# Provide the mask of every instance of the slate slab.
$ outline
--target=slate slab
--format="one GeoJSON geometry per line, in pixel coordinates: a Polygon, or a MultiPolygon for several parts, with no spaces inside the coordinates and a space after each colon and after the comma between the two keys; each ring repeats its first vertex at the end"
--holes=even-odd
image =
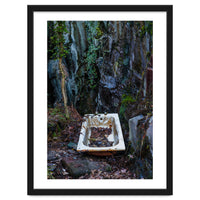
{"type": "Polygon", "coordinates": [[[92,170],[98,170],[98,169],[102,171],[109,171],[111,170],[111,166],[109,164],[105,163],[98,162],[94,161],[91,161],[86,159],[80,160],[81,159],[75,160],[67,158],[63,158],[62,160],[62,164],[63,166],[69,173],[72,177],[77,178],[81,176],[86,174],[86,173],[90,174],[92,170]]]}
{"type": "Polygon", "coordinates": [[[69,142],[67,146],[68,146],[68,148],[72,149],[76,149],[77,148],[77,144],[73,143],[74,142],[69,142]]]}
{"type": "MultiPolygon", "coordinates": [[[[145,132],[140,133],[141,126],[145,124],[142,122],[141,124],[140,122],[142,119],[145,123],[145,120],[143,120],[144,116],[143,115],[139,115],[139,116],[134,117],[130,119],[129,120],[129,141],[131,141],[133,147],[136,151],[141,149],[141,141],[145,132]]],[[[146,130],[146,137],[147,137],[150,148],[150,151],[153,156],[153,117],[151,117],[148,122],[148,128],[146,130]]]]}
{"type": "Polygon", "coordinates": [[[144,116],[143,115],[139,115],[139,116],[134,117],[130,119],[129,120],[129,141],[131,141],[132,145],[135,148],[133,149],[137,149],[137,148],[139,141],[137,130],[138,130],[137,125],[138,127],[138,121],[144,118],[144,116]]]}
{"type": "Polygon", "coordinates": [[[48,151],[47,157],[48,161],[53,161],[58,159],[59,157],[59,155],[54,151],[48,151]]]}

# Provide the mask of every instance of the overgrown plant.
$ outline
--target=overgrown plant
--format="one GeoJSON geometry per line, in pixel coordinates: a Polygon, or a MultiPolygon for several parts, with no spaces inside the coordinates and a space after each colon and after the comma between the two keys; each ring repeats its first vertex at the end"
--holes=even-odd
{"type": "Polygon", "coordinates": [[[64,45],[65,40],[63,34],[67,33],[68,32],[64,21],[57,21],[53,23],[53,26],[51,22],[48,22],[48,26],[52,29],[53,34],[50,37],[50,43],[52,48],[50,49],[49,50],[51,54],[51,58],[60,60],[59,61],[59,69],[62,77],[61,82],[61,87],[63,99],[65,110],[65,114],[67,119],[69,119],[69,112],[67,106],[67,99],[66,90],[65,81],[67,77],[67,73],[63,64],[62,63],[62,58],[65,57],[68,52],[65,48],[64,45]]]}
{"type": "Polygon", "coordinates": [[[87,32],[88,44],[89,42],[88,50],[87,52],[85,62],[86,60],[86,68],[88,76],[88,84],[91,89],[92,89],[96,88],[97,84],[97,79],[98,77],[97,72],[97,68],[96,64],[97,54],[100,48],[95,42],[96,39],[96,42],[103,33],[100,28],[99,25],[100,22],[94,21],[89,21],[87,22],[86,23],[87,32]]]}

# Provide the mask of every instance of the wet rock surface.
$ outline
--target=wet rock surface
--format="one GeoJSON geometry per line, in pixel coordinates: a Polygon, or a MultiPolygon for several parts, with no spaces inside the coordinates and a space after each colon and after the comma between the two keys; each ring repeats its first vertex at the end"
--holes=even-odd
{"type": "MultiPolygon", "coordinates": [[[[66,84],[68,100],[75,105],[80,113],[86,113],[85,104],[90,104],[90,109],[86,108],[90,111],[95,111],[96,109],[100,112],[115,112],[119,110],[121,97],[121,93],[116,92],[120,91],[121,83],[130,80],[134,77],[140,80],[143,71],[149,61],[153,46],[152,43],[151,22],[127,22],[123,21],[119,22],[115,21],[88,22],[82,21],[66,21],[66,25],[67,33],[64,34],[64,46],[69,52],[63,60],[63,64],[67,73],[66,84]]],[[[48,100],[52,105],[62,101],[62,97],[60,83],[61,77],[58,66],[58,60],[51,59],[50,52],[49,50],[48,61],[48,100]]],[[[138,90],[139,88],[135,81],[133,81],[134,86],[138,90]]],[[[125,83],[126,88],[130,86],[125,83]]],[[[49,36],[54,34],[50,32],[49,36]]]]}

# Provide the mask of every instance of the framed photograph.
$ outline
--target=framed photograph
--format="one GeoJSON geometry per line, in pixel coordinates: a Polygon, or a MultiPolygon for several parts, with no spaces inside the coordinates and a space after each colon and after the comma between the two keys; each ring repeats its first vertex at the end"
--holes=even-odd
{"type": "Polygon", "coordinates": [[[172,195],[173,184],[172,167],[172,122],[173,118],[172,111],[172,69],[173,43],[172,39],[173,17],[173,5],[167,5],[82,5],[78,6],[66,5],[28,5],[28,12],[28,195],[172,195]]]}

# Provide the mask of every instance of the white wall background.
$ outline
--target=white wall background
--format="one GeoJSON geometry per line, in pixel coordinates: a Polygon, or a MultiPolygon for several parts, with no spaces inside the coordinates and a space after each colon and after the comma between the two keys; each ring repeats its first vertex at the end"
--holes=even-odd
{"type": "MultiPolygon", "coordinates": [[[[0,45],[1,49],[0,56],[1,60],[0,65],[0,89],[1,93],[0,104],[0,113],[1,121],[0,131],[1,135],[0,142],[0,180],[1,184],[0,191],[0,198],[5,200],[10,199],[48,199],[46,198],[55,199],[56,198],[63,199],[67,197],[54,196],[50,197],[39,197],[27,196],[27,99],[27,4],[98,4],[149,4],[149,0],[131,1],[126,0],[122,1],[105,1],[107,0],[95,1],[88,0],[82,1],[50,0],[46,1],[42,0],[34,0],[8,1],[1,2],[1,16],[0,45]]],[[[199,190],[200,172],[199,146],[200,140],[199,120],[200,112],[200,94],[199,89],[200,81],[200,68],[199,61],[200,53],[199,49],[200,45],[199,6],[197,0],[169,1],[163,0],[162,4],[173,4],[174,6],[174,57],[173,64],[174,76],[173,90],[174,96],[174,168],[174,195],[167,197],[156,196],[144,197],[139,196],[131,197],[103,197],[106,199],[119,199],[123,198],[128,199],[161,199],[165,198],[174,199],[190,199],[194,200],[200,198],[199,190]]],[[[72,199],[93,199],[93,197],[68,197],[72,199]]],[[[151,4],[157,4],[161,4],[159,0],[152,0],[151,4]]],[[[102,197],[100,196],[94,198],[101,199],[102,197]]]]}

